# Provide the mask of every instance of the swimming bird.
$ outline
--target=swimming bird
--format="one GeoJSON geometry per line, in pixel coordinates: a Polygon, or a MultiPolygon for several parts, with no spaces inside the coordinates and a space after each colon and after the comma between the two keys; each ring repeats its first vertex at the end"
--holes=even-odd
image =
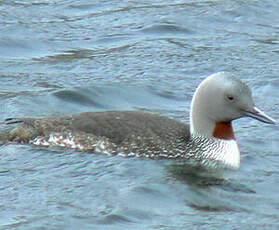
{"type": "Polygon", "coordinates": [[[242,117],[250,117],[266,123],[274,124],[276,121],[257,108],[253,101],[251,91],[248,86],[232,74],[224,72],[220,72],[211,75],[203,80],[197,88],[192,99],[190,111],[190,126],[179,121],[161,115],[139,111],[120,111],[86,112],[73,115],[30,118],[6,118],[6,125],[15,124],[18,125],[6,132],[6,140],[12,142],[28,143],[33,145],[72,148],[77,150],[129,157],[146,157],[156,159],[190,159],[199,164],[206,167],[236,169],[240,167],[240,154],[238,146],[233,130],[232,121],[242,117]]]}

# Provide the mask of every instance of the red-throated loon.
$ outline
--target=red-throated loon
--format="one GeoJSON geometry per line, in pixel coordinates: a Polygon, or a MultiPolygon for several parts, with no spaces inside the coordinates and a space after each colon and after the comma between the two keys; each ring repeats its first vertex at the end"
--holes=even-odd
{"type": "Polygon", "coordinates": [[[138,111],[121,111],[87,112],[74,115],[37,118],[6,119],[6,124],[21,123],[8,131],[6,137],[7,141],[26,143],[41,146],[49,146],[71,148],[84,151],[124,156],[146,157],[156,159],[166,158],[171,159],[192,159],[199,164],[216,168],[227,168],[234,169],[240,166],[240,155],[237,143],[233,132],[232,121],[242,117],[251,117],[266,123],[275,123],[275,120],[265,114],[255,106],[248,86],[231,74],[223,72],[219,72],[204,79],[195,91],[191,105],[189,126],[179,121],[160,115],[138,111]]]}

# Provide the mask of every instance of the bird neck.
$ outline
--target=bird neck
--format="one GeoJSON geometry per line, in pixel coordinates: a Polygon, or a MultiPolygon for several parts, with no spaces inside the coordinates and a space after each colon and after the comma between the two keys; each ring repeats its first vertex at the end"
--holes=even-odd
{"type": "Polygon", "coordinates": [[[199,119],[192,118],[191,120],[190,129],[192,135],[198,135],[211,138],[215,138],[225,140],[234,140],[236,139],[234,133],[231,121],[216,122],[210,121],[204,119],[199,121],[199,119]]]}
{"type": "Polygon", "coordinates": [[[209,118],[206,113],[199,110],[194,106],[192,104],[191,108],[190,117],[190,131],[192,135],[198,135],[210,138],[215,138],[225,140],[235,140],[234,131],[233,132],[232,122],[230,121],[221,121],[217,122],[209,118]]]}
{"type": "Polygon", "coordinates": [[[213,133],[213,137],[220,139],[229,140],[235,140],[235,138],[231,121],[227,122],[217,122],[215,125],[215,127],[213,133]]]}

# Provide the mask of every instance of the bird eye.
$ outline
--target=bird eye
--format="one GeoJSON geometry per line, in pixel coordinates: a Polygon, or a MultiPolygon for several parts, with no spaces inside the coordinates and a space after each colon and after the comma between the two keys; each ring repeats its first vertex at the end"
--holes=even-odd
{"type": "Polygon", "coordinates": [[[227,99],[230,101],[233,101],[234,99],[234,97],[230,95],[227,95],[227,99]]]}

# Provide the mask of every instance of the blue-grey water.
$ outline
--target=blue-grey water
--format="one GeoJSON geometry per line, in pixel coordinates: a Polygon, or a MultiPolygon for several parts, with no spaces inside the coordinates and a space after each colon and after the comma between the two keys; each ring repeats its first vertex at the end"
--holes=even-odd
{"type": "MultiPolygon", "coordinates": [[[[251,1],[241,0],[200,1],[164,0],[139,1],[41,0],[1,0],[0,6],[0,119],[10,117],[59,115],[63,114],[112,109],[139,109],[164,114],[187,123],[190,102],[194,89],[205,76],[218,71],[229,71],[236,74],[251,87],[257,105],[274,118],[279,119],[279,6],[276,0],[251,1]]],[[[170,162],[143,159],[114,157],[57,149],[48,149],[16,144],[0,146],[0,229],[114,229],[164,229],[168,230],[185,229],[279,229],[279,125],[267,125],[251,119],[242,119],[233,123],[242,155],[241,168],[223,182],[204,181],[170,162]]]]}

